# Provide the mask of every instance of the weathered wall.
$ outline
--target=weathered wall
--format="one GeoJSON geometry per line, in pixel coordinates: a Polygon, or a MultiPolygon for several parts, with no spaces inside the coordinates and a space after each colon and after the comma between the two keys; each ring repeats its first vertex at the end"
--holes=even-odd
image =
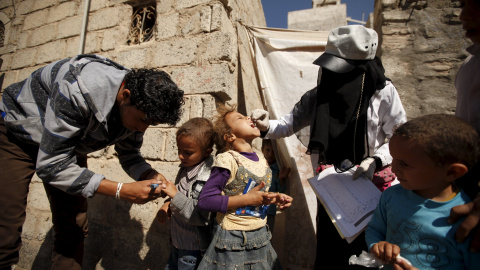
{"type": "Polygon", "coordinates": [[[347,25],[347,15],[346,4],[339,4],[335,5],[314,6],[314,8],[310,9],[288,12],[288,29],[297,29],[317,31],[329,31],[337,27],[347,25]]]}
{"type": "MultiPolygon", "coordinates": [[[[149,162],[169,180],[174,180],[179,165],[174,135],[178,126],[191,117],[201,116],[212,118],[216,101],[238,103],[240,112],[245,113],[254,108],[262,108],[252,64],[247,61],[240,66],[239,57],[248,53],[248,41],[242,32],[237,35],[238,19],[246,24],[266,26],[261,0],[156,0],[157,28],[153,39],[140,45],[126,45],[132,11],[131,0],[93,0],[90,7],[85,53],[100,54],[131,68],[154,67],[166,70],[185,92],[186,96],[182,119],[176,127],[158,126],[150,127],[146,133],[142,153],[149,162]]],[[[85,3],[80,0],[15,0],[11,1],[0,1],[0,20],[6,25],[5,46],[0,47],[0,56],[3,62],[0,68],[0,74],[4,79],[2,89],[10,84],[24,79],[34,70],[55,60],[73,56],[79,52],[80,34],[85,3]]],[[[103,196],[96,196],[89,200],[89,235],[86,242],[85,269],[163,269],[169,254],[169,224],[161,225],[155,220],[156,212],[164,201],[160,199],[143,205],[137,205],[103,196]]],[[[49,269],[51,245],[51,216],[47,199],[41,181],[35,177],[30,186],[27,214],[23,232],[23,245],[17,269],[49,269]]],[[[89,155],[89,168],[105,175],[109,179],[122,182],[132,181],[121,169],[112,147],[89,155]]]]}
{"type": "Polygon", "coordinates": [[[391,78],[399,93],[409,118],[431,113],[454,113],[456,104],[456,94],[454,86],[455,75],[459,67],[467,55],[465,48],[470,45],[470,41],[466,39],[458,16],[461,12],[459,1],[455,0],[439,0],[419,1],[397,0],[375,0],[374,28],[381,38],[379,55],[385,67],[387,76],[391,78]]]}

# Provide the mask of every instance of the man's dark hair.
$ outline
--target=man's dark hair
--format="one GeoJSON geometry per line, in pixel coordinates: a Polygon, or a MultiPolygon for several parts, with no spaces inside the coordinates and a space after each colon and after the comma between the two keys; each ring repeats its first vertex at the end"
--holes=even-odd
{"type": "Polygon", "coordinates": [[[456,163],[461,163],[471,169],[478,160],[480,155],[480,142],[479,135],[473,127],[459,118],[452,115],[442,114],[432,114],[415,118],[401,125],[394,130],[394,136],[398,136],[406,139],[415,141],[425,152],[430,159],[440,166],[456,163]]]}
{"type": "Polygon", "coordinates": [[[166,72],[154,69],[132,69],[125,77],[125,88],[130,90],[131,94],[130,99],[131,104],[141,111],[146,114],[146,120],[151,124],[156,124],[165,123],[173,126],[180,120],[181,114],[181,107],[184,103],[183,96],[184,92],[177,87],[177,86],[166,72]]]}

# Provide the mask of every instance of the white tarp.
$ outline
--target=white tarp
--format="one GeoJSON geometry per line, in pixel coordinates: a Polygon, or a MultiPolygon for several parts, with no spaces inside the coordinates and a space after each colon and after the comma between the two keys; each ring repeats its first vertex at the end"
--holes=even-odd
{"type": "MultiPolygon", "coordinates": [[[[251,43],[252,54],[255,60],[260,85],[266,108],[269,112],[271,119],[277,119],[290,112],[305,92],[316,86],[319,67],[312,62],[324,52],[329,32],[325,31],[306,31],[245,26],[251,43]]],[[[316,198],[314,194],[306,180],[314,175],[309,156],[305,154],[306,149],[294,135],[277,141],[277,147],[280,151],[280,163],[290,166],[298,173],[307,201],[313,225],[316,213],[316,198]]]]}
{"type": "MultiPolygon", "coordinates": [[[[250,40],[251,50],[260,86],[265,109],[269,111],[270,119],[277,119],[290,112],[305,92],[316,86],[319,67],[312,62],[324,52],[329,32],[323,31],[306,31],[257,27],[243,25],[250,40]]],[[[307,180],[313,176],[313,168],[310,156],[305,154],[306,149],[294,135],[287,138],[276,140],[277,158],[280,164],[284,164],[292,169],[289,179],[288,192],[295,199],[292,207],[286,212],[285,231],[286,243],[284,249],[292,251],[299,249],[304,251],[303,255],[314,261],[316,242],[315,231],[316,227],[317,199],[307,180]]]]}

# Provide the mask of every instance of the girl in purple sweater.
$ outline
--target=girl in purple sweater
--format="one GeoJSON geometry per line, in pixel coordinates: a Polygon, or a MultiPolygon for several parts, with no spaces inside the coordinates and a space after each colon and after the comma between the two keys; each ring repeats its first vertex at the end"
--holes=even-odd
{"type": "Polygon", "coordinates": [[[259,216],[236,214],[238,207],[268,205],[275,202],[281,210],[290,206],[293,199],[287,195],[279,193],[267,193],[268,189],[271,183],[271,171],[265,158],[261,155],[257,155],[253,150],[252,141],[260,136],[260,132],[253,123],[251,119],[237,112],[234,107],[219,106],[217,116],[214,123],[214,127],[218,137],[217,144],[219,150],[213,165],[211,175],[199,196],[198,207],[203,210],[217,213],[215,234],[198,269],[273,269],[278,257],[270,242],[271,234],[266,225],[266,219],[259,216]],[[246,194],[242,194],[250,178],[259,185],[246,194]]]}

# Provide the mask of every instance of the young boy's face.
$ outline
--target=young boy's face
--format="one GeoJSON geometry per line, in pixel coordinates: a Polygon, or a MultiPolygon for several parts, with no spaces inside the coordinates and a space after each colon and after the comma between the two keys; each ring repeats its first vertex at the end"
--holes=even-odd
{"type": "Polygon", "coordinates": [[[177,139],[178,155],[180,159],[183,166],[188,167],[196,165],[200,163],[203,159],[207,157],[210,153],[202,148],[195,139],[190,136],[178,136],[177,139]]]}
{"type": "Polygon", "coordinates": [[[396,135],[394,135],[389,142],[390,153],[393,158],[392,165],[392,169],[401,185],[406,189],[415,191],[419,195],[425,198],[432,198],[436,196],[446,189],[450,184],[445,179],[446,171],[445,166],[438,166],[434,161],[429,158],[421,146],[413,140],[409,140],[396,135]]]}
{"type": "Polygon", "coordinates": [[[241,138],[247,140],[256,138],[260,136],[260,131],[255,125],[251,119],[239,113],[234,111],[234,112],[229,113],[225,116],[225,120],[227,124],[232,130],[233,134],[238,138],[241,138]]]}
{"type": "Polygon", "coordinates": [[[272,145],[271,143],[265,143],[262,148],[262,152],[264,156],[268,163],[269,164],[271,164],[275,162],[276,160],[272,145]]]}
{"type": "Polygon", "coordinates": [[[470,39],[474,44],[480,44],[480,0],[461,0],[462,10],[459,17],[464,29],[466,32],[466,37],[470,39]]]}

